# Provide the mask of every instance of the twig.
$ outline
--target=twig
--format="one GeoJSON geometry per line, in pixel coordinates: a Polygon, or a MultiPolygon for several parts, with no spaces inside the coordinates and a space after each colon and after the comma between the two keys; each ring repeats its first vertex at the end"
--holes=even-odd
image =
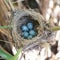
{"type": "Polygon", "coordinates": [[[12,0],[8,0],[9,3],[12,10],[13,11],[15,11],[15,9],[11,1],[12,0]]]}
{"type": "Polygon", "coordinates": [[[6,0],[3,0],[5,4],[9,11],[10,9],[11,11],[11,8],[6,0]]]}
{"type": "Polygon", "coordinates": [[[12,42],[5,41],[0,39],[0,42],[10,43],[12,42]]]}

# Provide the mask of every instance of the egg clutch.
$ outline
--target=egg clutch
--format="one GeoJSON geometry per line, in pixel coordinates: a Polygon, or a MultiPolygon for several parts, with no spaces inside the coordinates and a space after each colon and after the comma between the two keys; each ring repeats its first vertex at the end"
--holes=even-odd
{"type": "Polygon", "coordinates": [[[37,34],[36,30],[35,30],[32,22],[28,22],[27,24],[23,24],[21,27],[22,34],[20,35],[24,38],[27,39],[31,39],[37,35],[37,34]]]}

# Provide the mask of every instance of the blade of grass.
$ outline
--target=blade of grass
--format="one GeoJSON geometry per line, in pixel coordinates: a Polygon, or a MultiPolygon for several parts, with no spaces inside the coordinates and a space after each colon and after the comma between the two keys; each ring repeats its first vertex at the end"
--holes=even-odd
{"type": "Polygon", "coordinates": [[[22,51],[22,48],[21,48],[17,51],[16,55],[10,60],[18,60],[19,55],[22,51]]]}
{"type": "Polygon", "coordinates": [[[50,30],[55,31],[60,30],[60,26],[55,26],[57,27],[54,27],[50,30]]]}
{"type": "Polygon", "coordinates": [[[7,25],[9,26],[0,26],[0,28],[12,28],[12,25],[7,25]]]}
{"type": "Polygon", "coordinates": [[[19,54],[21,53],[22,49],[21,47],[19,50],[18,50],[16,55],[14,56],[13,56],[7,52],[0,46],[0,55],[3,59],[8,60],[18,60],[19,54]]]}
{"type": "Polygon", "coordinates": [[[10,60],[13,56],[7,52],[2,48],[0,46],[0,56],[5,59],[8,60],[10,60]]]}

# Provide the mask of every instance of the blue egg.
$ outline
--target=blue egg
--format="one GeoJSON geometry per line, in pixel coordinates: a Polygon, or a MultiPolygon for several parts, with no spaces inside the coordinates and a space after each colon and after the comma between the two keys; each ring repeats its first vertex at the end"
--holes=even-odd
{"type": "Polygon", "coordinates": [[[32,23],[28,23],[27,26],[29,29],[33,29],[33,24],[32,23]]]}
{"type": "Polygon", "coordinates": [[[37,33],[33,30],[30,30],[29,33],[30,35],[35,36],[36,34],[37,33]]]}
{"type": "Polygon", "coordinates": [[[32,39],[32,37],[34,36],[30,35],[29,34],[28,39],[32,39]]]}
{"type": "Polygon", "coordinates": [[[26,32],[22,32],[22,34],[24,38],[28,38],[29,34],[29,33],[25,31],[26,32]]]}
{"type": "Polygon", "coordinates": [[[22,31],[28,31],[28,27],[25,25],[22,26],[22,31]]]}

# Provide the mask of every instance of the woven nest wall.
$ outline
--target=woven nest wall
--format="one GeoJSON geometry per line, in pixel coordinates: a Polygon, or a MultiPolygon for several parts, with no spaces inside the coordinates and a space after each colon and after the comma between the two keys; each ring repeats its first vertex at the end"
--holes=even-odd
{"type": "MultiPolygon", "coordinates": [[[[28,10],[19,10],[21,11],[17,10],[16,10],[14,14],[14,16],[12,22],[13,26],[13,30],[12,33],[15,44],[15,45],[17,48],[27,45],[33,41],[36,41],[38,38],[39,37],[42,35],[44,28],[44,26],[46,23],[44,19],[40,14],[35,12],[31,10],[27,11],[28,10]],[[30,21],[31,21],[33,23],[34,27],[36,30],[38,34],[36,35],[38,36],[36,36],[31,39],[24,39],[21,35],[21,31],[20,27],[24,24],[25,24],[30,21]]],[[[47,24],[47,26],[48,26],[48,25],[47,24]]]]}

